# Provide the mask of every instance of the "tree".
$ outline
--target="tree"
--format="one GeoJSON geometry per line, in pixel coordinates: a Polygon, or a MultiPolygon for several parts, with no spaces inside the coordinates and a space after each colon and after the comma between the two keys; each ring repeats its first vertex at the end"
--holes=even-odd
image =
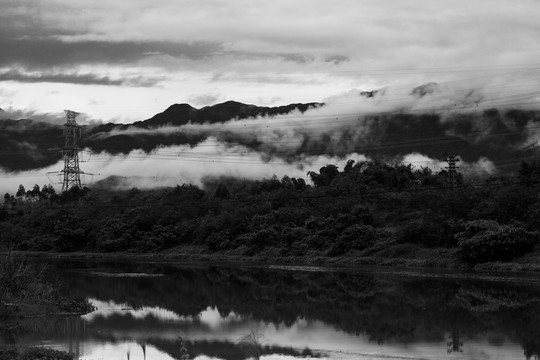
{"type": "Polygon", "coordinates": [[[20,184],[18,189],[16,193],[16,195],[18,198],[23,197],[26,193],[25,187],[21,184],[20,184]]]}
{"type": "Polygon", "coordinates": [[[48,199],[49,199],[56,194],[55,190],[53,186],[49,184],[47,184],[43,186],[41,191],[44,197],[45,197],[48,199]]]}
{"type": "Polygon", "coordinates": [[[345,173],[349,173],[353,168],[353,166],[355,162],[355,160],[354,160],[350,159],[352,160],[348,160],[345,167],[344,166],[344,171],[345,173]]]}
{"type": "Polygon", "coordinates": [[[30,198],[34,199],[39,198],[42,196],[41,190],[39,186],[40,185],[35,184],[32,190],[28,190],[26,193],[26,195],[30,198]]]}
{"type": "Polygon", "coordinates": [[[227,199],[230,197],[230,193],[227,187],[222,183],[220,183],[217,188],[215,193],[215,197],[218,198],[223,199],[227,199]]]}
{"type": "Polygon", "coordinates": [[[337,166],[331,164],[320,168],[318,175],[316,172],[311,171],[307,173],[316,187],[327,186],[331,183],[333,179],[339,175],[339,171],[337,166]]]}

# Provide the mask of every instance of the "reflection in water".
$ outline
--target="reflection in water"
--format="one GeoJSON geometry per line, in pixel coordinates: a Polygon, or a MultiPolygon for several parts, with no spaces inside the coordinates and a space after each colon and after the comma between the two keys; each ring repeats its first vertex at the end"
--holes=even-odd
{"type": "Polygon", "coordinates": [[[455,329],[451,332],[451,336],[450,340],[447,344],[448,348],[447,353],[458,352],[463,352],[462,348],[463,346],[463,342],[461,342],[460,337],[459,330],[455,329]]]}
{"type": "Polygon", "coordinates": [[[58,346],[69,351],[81,359],[205,359],[243,360],[249,357],[265,359],[290,359],[311,356],[334,359],[406,357],[416,359],[534,359],[540,348],[540,286],[535,282],[481,281],[469,279],[387,275],[367,272],[307,272],[278,269],[210,267],[179,267],[160,265],[128,265],[57,263],[56,270],[66,284],[71,296],[85,296],[98,310],[82,317],[48,321],[44,331],[29,331],[22,337],[4,340],[58,346]]]}

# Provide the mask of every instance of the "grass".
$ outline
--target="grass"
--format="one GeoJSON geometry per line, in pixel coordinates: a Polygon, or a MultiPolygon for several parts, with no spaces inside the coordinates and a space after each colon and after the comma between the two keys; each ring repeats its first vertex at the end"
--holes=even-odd
{"type": "Polygon", "coordinates": [[[47,348],[43,347],[33,347],[22,349],[16,346],[12,345],[0,345],[0,359],[3,360],[73,360],[73,356],[65,352],[60,351],[47,348]]]}
{"type": "MultiPolygon", "coordinates": [[[[86,301],[67,299],[61,295],[60,288],[48,282],[46,278],[47,267],[42,265],[32,266],[23,260],[15,258],[10,251],[0,265],[0,338],[18,333],[31,331],[25,328],[25,322],[34,320],[29,318],[55,314],[70,313],[76,313],[81,314],[89,312],[93,309],[86,301]]],[[[73,359],[71,355],[58,351],[42,347],[32,347],[9,345],[0,345],[0,360],[62,360],[73,359]]]]}

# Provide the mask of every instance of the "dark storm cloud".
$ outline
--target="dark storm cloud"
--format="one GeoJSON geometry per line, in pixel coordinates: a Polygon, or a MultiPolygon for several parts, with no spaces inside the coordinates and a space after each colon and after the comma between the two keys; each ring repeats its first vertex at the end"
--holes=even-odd
{"type": "Polygon", "coordinates": [[[167,55],[179,58],[186,58],[194,60],[203,59],[215,55],[221,51],[221,45],[217,43],[205,42],[168,42],[148,41],[144,42],[128,41],[119,42],[97,41],[88,41],[66,42],[54,38],[41,39],[37,38],[11,39],[0,36],[0,66],[11,66],[15,64],[37,69],[58,66],[67,66],[83,64],[125,64],[135,62],[146,57],[156,55],[167,55]]]}
{"type": "MultiPolygon", "coordinates": [[[[114,41],[104,40],[78,40],[62,41],[62,37],[83,36],[88,33],[83,21],[66,24],[66,20],[55,22],[45,15],[45,10],[54,11],[53,4],[45,8],[31,2],[2,0],[0,15],[0,66],[11,66],[15,64],[31,68],[44,68],[54,66],[60,66],[86,64],[118,64],[131,63],[151,55],[160,54],[197,60],[213,55],[221,50],[221,45],[217,42],[193,41],[163,41],[151,40],[147,41],[139,40],[114,41]]],[[[67,9],[58,8],[59,14],[63,14],[67,9]]]]}
{"type": "Polygon", "coordinates": [[[85,85],[125,86],[142,87],[150,87],[156,85],[161,79],[154,78],[134,77],[118,79],[113,79],[107,76],[100,76],[93,74],[59,73],[52,73],[48,72],[36,74],[28,74],[15,70],[10,70],[5,72],[0,72],[0,81],[13,81],[31,83],[38,83],[42,82],[53,83],[65,83],[85,85]]]}

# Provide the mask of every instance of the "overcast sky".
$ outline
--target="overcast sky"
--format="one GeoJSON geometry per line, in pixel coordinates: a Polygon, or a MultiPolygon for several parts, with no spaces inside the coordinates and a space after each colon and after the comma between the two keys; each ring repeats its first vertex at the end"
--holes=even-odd
{"type": "Polygon", "coordinates": [[[328,97],[358,89],[370,89],[386,86],[427,83],[431,81],[500,86],[511,80],[518,90],[528,91],[538,83],[540,63],[540,0],[475,0],[471,1],[439,0],[275,0],[266,2],[249,0],[139,0],[121,1],[99,0],[0,0],[0,108],[13,112],[58,113],[67,108],[85,113],[90,119],[123,122],[145,119],[175,103],[187,102],[197,107],[233,100],[260,105],[278,105],[296,102],[322,101],[328,97]]]}

